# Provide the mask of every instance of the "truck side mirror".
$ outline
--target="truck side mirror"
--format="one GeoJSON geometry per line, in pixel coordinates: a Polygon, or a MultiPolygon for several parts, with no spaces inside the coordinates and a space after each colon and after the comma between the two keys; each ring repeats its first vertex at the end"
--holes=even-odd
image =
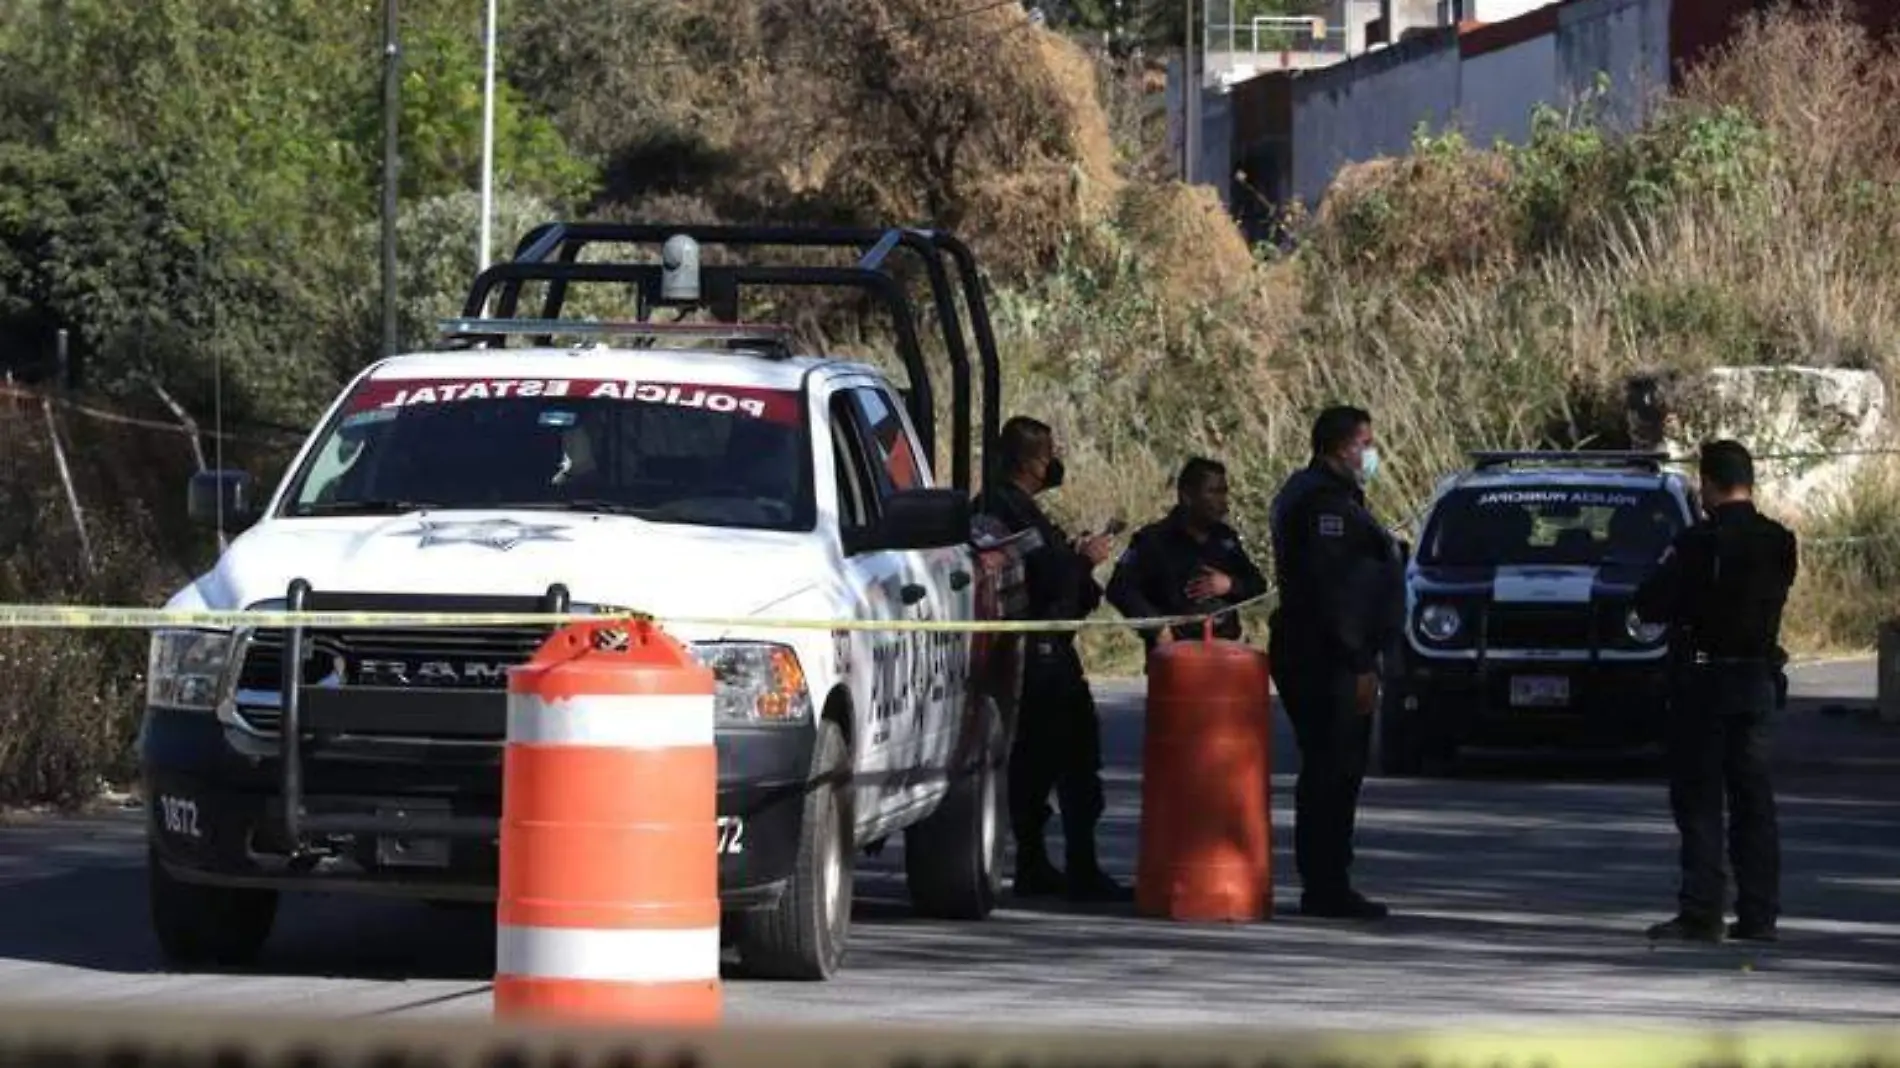
{"type": "Polygon", "coordinates": [[[187,507],[189,519],[196,525],[214,529],[219,525],[221,509],[224,529],[230,530],[246,528],[257,519],[258,505],[254,498],[254,484],[248,473],[241,470],[209,470],[193,475],[189,485],[187,507]]]}
{"type": "Polygon", "coordinates": [[[853,551],[894,550],[919,550],[960,545],[970,541],[972,520],[970,502],[958,490],[932,488],[899,491],[885,501],[883,514],[873,528],[853,547],[853,551]]]}

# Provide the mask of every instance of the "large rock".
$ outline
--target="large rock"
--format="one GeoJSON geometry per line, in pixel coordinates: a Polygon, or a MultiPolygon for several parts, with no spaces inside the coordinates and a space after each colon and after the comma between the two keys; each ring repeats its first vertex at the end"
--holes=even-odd
{"type": "Polygon", "coordinates": [[[1758,492],[1764,503],[1796,516],[1820,509],[1849,488],[1862,467],[1877,458],[1853,452],[1883,448],[1887,438],[1887,390],[1878,373],[1849,369],[1786,366],[1780,367],[1719,367],[1701,373],[1649,375],[1631,379],[1628,392],[1630,437],[1637,448],[1662,448],[1679,457],[1693,457],[1701,442],[1716,438],[1735,438],[1757,455],[1758,492]]]}

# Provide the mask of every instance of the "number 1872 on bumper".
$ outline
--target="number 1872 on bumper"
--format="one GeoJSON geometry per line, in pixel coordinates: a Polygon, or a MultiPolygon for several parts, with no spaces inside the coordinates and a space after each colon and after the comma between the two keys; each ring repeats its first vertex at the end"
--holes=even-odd
{"type": "Polygon", "coordinates": [[[742,817],[730,816],[716,817],[717,831],[717,854],[722,855],[737,855],[744,852],[745,821],[742,817]]]}

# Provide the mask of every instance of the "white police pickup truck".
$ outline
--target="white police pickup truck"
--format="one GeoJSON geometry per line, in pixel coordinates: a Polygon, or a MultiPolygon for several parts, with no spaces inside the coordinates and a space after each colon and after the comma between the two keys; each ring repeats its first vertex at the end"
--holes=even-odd
{"type": "MultiPolygon", "coordinates": [[[[905,392],[872,366],[793,353],[779,333],[745,325],[654,327],[644,317],[618,325],[555,319],[478,316],[495,291],[511,313],[523,280],[644,282],[676,305],[697,301],[696,245],[674,239],[667,264],[585,264],[600,278],[545,257],[586,242],[642,240],[647,231],[566,229],[480,277],[452,346],[377,361],[345,387],[262,508],[248,509],[243,474],[219,471],[193,482],[193,514],[247,525],[212,569],[170,600],[173,609],[649,613],[717,672],[719,867],[727,933],[753,974],[825,979],[840,966],[851,917],[853,857],[902,831],[910,890],[922,913],[980,919],[994,906],[1000,883],[999,801],[1019,678],[1014,643],[990,633],[773,628],[771,620],[973,620],[1012,612],[1021,589],[1020,540],[990,538],[965,487],[938,487],[927,432],[913,420],[921,381],[905,392]],[[676,625],[668,617],[765,621],[760,625],[676,625]]],[[[166,955],[178,965],[247,963],[267,940],[282,889],[310,889],[483,902],[494,898],[507,669],[532,655],[548,626],[170,629],[154,634],[141,751],[149,798],[151,917],[166,955]]],[[[892,295],[862,262],[842,281],[892,295]]],[[[854,231],[831,235],[860,249],[885,235],[854,231]]],[[[744,245],[753,232],[700,230],[702,236],[744,245]]],[[[730,279],[706,268],[707,289],[730,279]]],[[[933,252],[952,239],[924,234],[933,252]]]]}

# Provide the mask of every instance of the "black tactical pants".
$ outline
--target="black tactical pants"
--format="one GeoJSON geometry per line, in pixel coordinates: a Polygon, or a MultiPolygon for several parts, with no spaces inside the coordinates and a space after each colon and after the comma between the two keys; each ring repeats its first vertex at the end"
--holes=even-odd
{"type": "Polygon", "coordinates": [[[1070,640],[1032,638],[1026,642],[1021,710],[1009,768],[1010,815],[1019,868],[1046,859],[1043,829],[1050,813],[1047,798],[1053,788],[1058,797],[1069,869],[1081,875],[1097,868],[1094,833],[1105,806],[1101,770],[1100,722],[1079,656],[1070,640]]]}
{"type": "Polygon", "coordinates": [[[1778,917],[1780,860],[1777,812],[1768,769],[1768,728],[1778,697],[1776,672],[1766,663],[1686,665],[1676,672],[1668,738],[1671,806],[1680,835],[1680,915],[1708,923],[1719,923],[1725,914],[1724,804],[1727,808],[1726,846],[1737,884],[1736,918],[1746,925],[1772,926],[1778,917]]]}
{"type": "Polygon", "coordinates": [[[1290,648],[1272,648],[1270,665],[1281,703],[1293,727],[1302,758],[1295,788],[1295,851],[1305,899],[1316,902],[1337,901],[1351,892],[1350,872],[1358,802],[1369,760],[1372,718],[1357,712],[1354,675],[1342,667],[1309,659],[1310,654],[1290,648]]]}

